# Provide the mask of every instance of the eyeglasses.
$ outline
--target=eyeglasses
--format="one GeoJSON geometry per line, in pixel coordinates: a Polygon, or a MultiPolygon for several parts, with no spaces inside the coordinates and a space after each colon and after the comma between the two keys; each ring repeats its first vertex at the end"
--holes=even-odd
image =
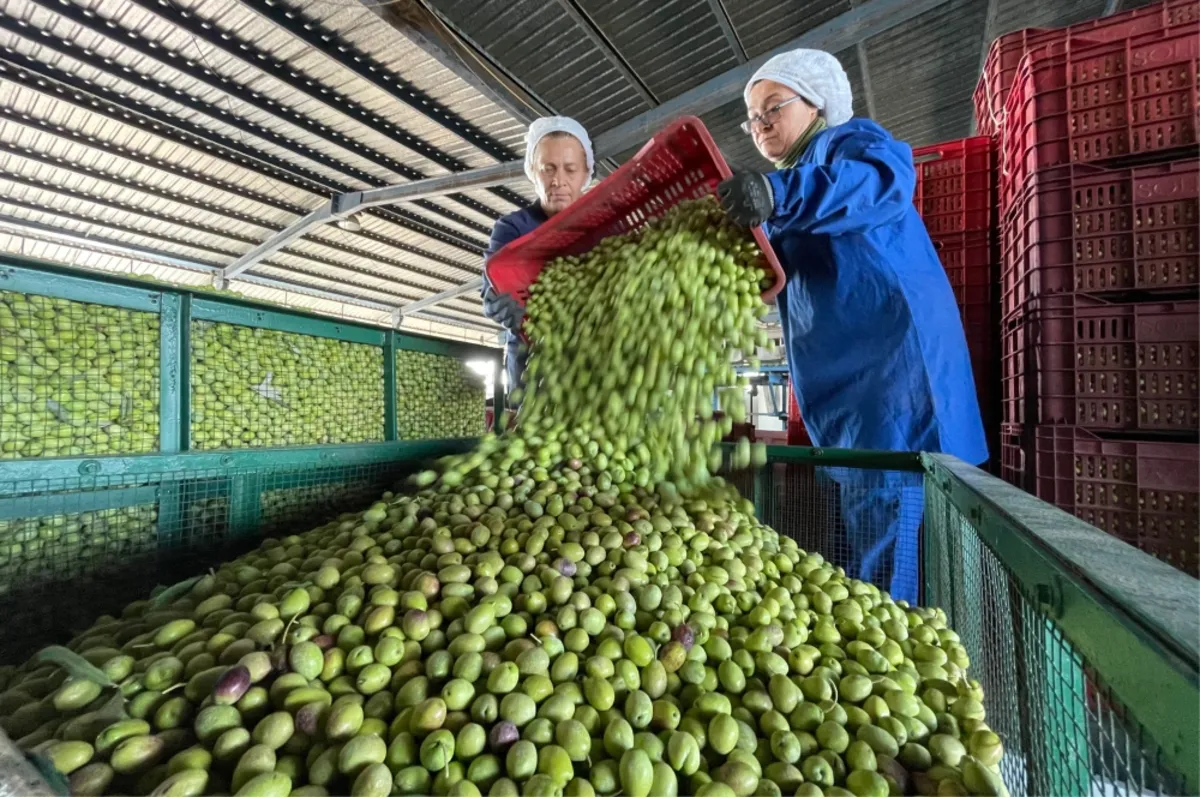
{"type": "Polygon", "coordinates": [[[740,127],[743,132],[747,134],[751,134],[755,125],[760,125],[765,128],[771,127],[778,119],[782,108],[792,103],[800,101],[802,98],[798,96],[786,100],[780,103],[760,114],[756,114],[752,116],[747,120],[741,123],[740,127]]]}

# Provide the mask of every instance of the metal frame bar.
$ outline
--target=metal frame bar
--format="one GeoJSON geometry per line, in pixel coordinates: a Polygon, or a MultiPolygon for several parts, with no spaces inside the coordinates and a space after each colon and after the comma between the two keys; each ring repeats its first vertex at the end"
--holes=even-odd
{"type": "Polygon", "coordinates": [[[0,464],[0,488],[12,489],[12,483],[72,480],[79,481],[82,475],[102,486],[107,480],[152,477],[167,482],[182,482],[197,477],[216,478],[239,471],[259,469],[280,470],[292,468],[341,467],[392,462],[401,459],[421,459],[471,450],[477,438],[456,439],[378,442],[361,444],[182,452],[174,454],[153,454],[134,456],[81,457],[21,460],[6,460],[0,464]]]}
{"type": "Polygon", "coordinates": [[[516,161],[410,183],[365,190],[336,196],[325,205],[310,212],[239,258],[223,270],[221,276],[225,279],[233,278],[251,268],[264,258],[302,237],[310,230],[327,222],[372,207],[443,195],[457,190],[465,186],[498,185],[512,180],[523,173],[523,162],[516,161]]]}
{"type": "Polygon", "coordinates": [[[573,0],[557,0],[558,5],[580,29],[605,58],[625,79],[652,109],[659,104],[659,100],[651,89],[637,74],[633,68],[595,22],[591,19],[590,15],[573,0]]]}
{"type": "MultiPolygon", "coordinates": [[[[36,222],[0,214],[0,226],[12,227],[46,237],[60,243],[82,249],[168,265],[172,267],[210,274],[218,272],[221,266],[189,259],[166,252],[101,236],[72,232],[36,222]]],[[[329,301],[354,305],[378,311],[391,318],[396,310],[395,306],[378,303],[367,298],[287,280],[260,275],[241,275],[236,280],[252,285],[277,289],[329,301]]],[[[490,332],[494,329],[485,322],[475,322],[418,311],[415,315],[443,324],[469,327],[490,332]]],[[[15,261],[31,263],[36,267],[52,265],[15,256],[0,255],[0,258],[11,258],[15,261]]],[[[91,293],[83,293],[80,300],[87,301],[91,293]]],[[[187,290],[186,286],[180,286],[179,290],[187,290]]]]}
{"type": "Polygon", "coordinates": [[[725,6],[724,0],[707,0],[708,4],[732,51],[739,64],[744,64],[748,59],[748,55],[725,6]]]}

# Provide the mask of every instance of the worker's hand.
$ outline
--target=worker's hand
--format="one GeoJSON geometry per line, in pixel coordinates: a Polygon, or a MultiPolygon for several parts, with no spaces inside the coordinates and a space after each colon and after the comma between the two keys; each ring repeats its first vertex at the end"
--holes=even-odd
{"type": "Polygon", "coordinates": [[[483,296],[484,315],[514,334],[519,333],[523,322],[524,310],[521,304],[512,295],[498,293],[489,289],[483,296]]]}
{"type": "Polygon", "coordinates": [[[760,226],[770,218],[774,210],[774,200],[772,187],[766,175],[754,172],[741,172],[719,183],[717,194],[722,206],[731,220],[738,224],[750,227],[760,226]]]}

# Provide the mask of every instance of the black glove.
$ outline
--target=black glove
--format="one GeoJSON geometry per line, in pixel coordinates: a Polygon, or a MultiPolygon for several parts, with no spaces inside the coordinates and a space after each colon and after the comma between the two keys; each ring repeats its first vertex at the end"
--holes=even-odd
{"type": "Polygon", "coordinates": [[[753,172],[741,172],[719,183],[717,194],[723,208],[731,220],[738,224],[750,227],[760,226],[773,215],[774,205],[773,191],[769,180],[764,174],[753,172]]]}
{"type": "Polygon", "coordinates": [[[483,299],[483,307],[485,315],[492,320],[514,334],[519,333],[522,325],[524,313],[523,307],[511,294],[501,294],[490,289],[485,292],[483,299]]]}

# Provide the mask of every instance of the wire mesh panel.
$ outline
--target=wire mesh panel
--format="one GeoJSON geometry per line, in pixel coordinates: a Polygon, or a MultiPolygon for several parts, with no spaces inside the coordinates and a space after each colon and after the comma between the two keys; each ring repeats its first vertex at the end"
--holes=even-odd
{"type": "Polygon", "coordinates": [[[754,499],[760,518],[776,531],[794,539],[803,550],[820,553],[827,561],[844,568],[851,577],[863,578],[910,600],[917,598],[921,581],[919,538],[923,509],[923,491],[920,473],[841,467],[821,467],[801,462],[771,462],[758,474],[755,484],[740,487],[745,495],[754,499]]]}
{"type": "Polygon", "coordinates": [[[153,568],[158,538],[159,511],[156,488],[140,480],[91,480],[6,484],[0,503],[0,606],[4,607],[5,633],[0,643],[0,657],[6,660],[29,650],[57,631],[82,626],[99,613],[97,607],[115,609],[137,596],[126,573],[153,568]]]}
{"type": "Polygon", "coordinates": [[[5,610],[4,636],[0,637],[0,663],[21,660],[41,646],[64,640],[102,614],[118,615],[127,603],[147,596],[153,587],[186,579],[245,552],[265,537],[304,533],[346,512],[362,510],[420,465],[420,461],[380,461],[354,465],[205,469],[157,472],[146,475],[0,482],[0,604],[5,610]]]}
{"type": "Polygon", "coordinates": [[[971,673],[981,682],[986,698],[988,722],[1004,741],[1005,751],[1000,773],[1012,794],[1185,794],[1179,778],[1159,763],[1159,747],[1111,694],[1104,679],[1064,636],[1053,615],[1057,598],[1052,590],[1029,590],[980,538],[978,528],[943,491],[929,490],[925,542],[930,547],[926,561],[937,564],[927,575],[927,602],[943,608],[971,658],[971,673]]]}
{"type": "Polygon", "coordinates": [[[458,358],[416,351],[396,350],[397,435],[399,440],[438,439],[481,436],[485,431],[485,383],[458,358]]]}
{"type": "Polygon", "coordinates": [[[0,459],[141,453],[157,450],[159,433],[159,315],[151,313],[11,291],[0,291],[0,459]]]}
{"type": "Polygon", "coordinates": [[[327,469],[299,474],[291,473],[270,474],[262,479],[261,508],[261,530],[265,535],[285,535],[302,533],[345,512],[363,510],[394,484],[403,469],[393,465],[374,465],[349,468],[327,469]],[[277,484],[289,485],[284,487],[273,487],[277,484]]]}
{"type": "Polygon", "coordinates": [[[194,449],[272,447],[382,441],[384,433],[383,348],[374,346],[288,332],[197,320],[191,325],[191,438],[194,449]]]}

